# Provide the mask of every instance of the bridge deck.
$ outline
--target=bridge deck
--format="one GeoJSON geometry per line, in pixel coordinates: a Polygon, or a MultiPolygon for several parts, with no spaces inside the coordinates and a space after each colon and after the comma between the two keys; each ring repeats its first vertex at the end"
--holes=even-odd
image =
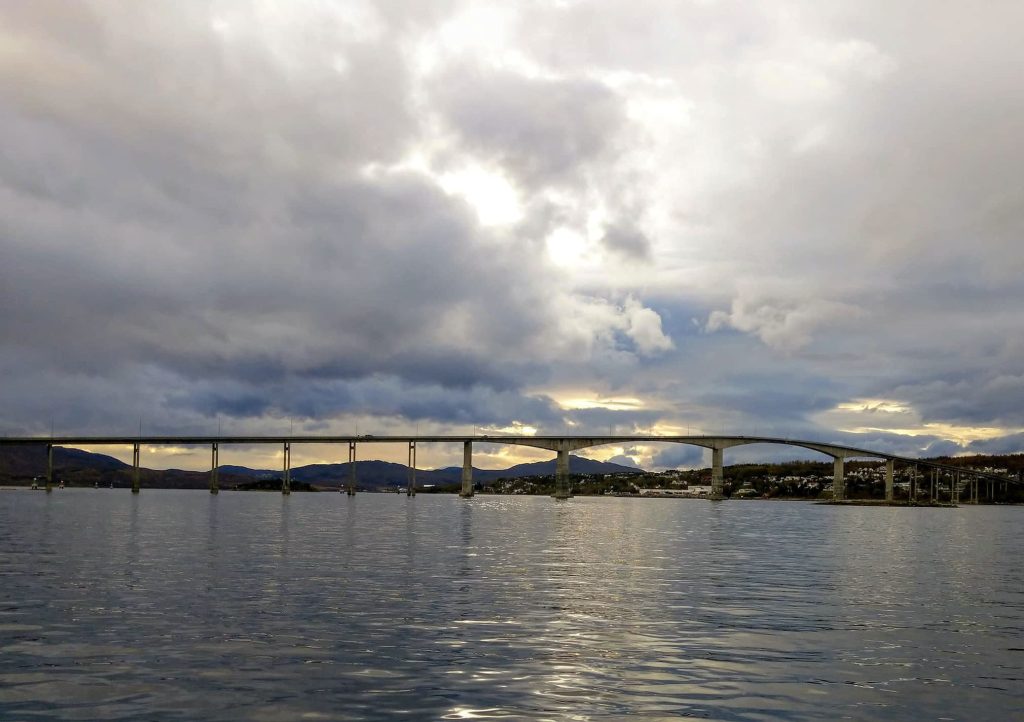
{"type": "Polygon", "coordinates": [[[213,445],[298,444],[401,443],[486,443],[527,446],[557,451],[561,449],[573,451],[612,443],[672,443],[693,445],[720,450],[737,446],[756,444],[769,444],[799,447],[841,459],[857,458],[876,459],[955,472],[968,473],[973,476],[1018,484],[1018,479],[966,467],[826,442],[778,437],[711,435],[666,436],[662,435],[609,435],[605,436],[567,435],[377,435],[364,434],[360,435],[185,435],[163,436],[151,435],[99,436],[67,435],[47,437],[0,437],[0,446],[24,445],[83,446],[126,445],[213,445]]]}

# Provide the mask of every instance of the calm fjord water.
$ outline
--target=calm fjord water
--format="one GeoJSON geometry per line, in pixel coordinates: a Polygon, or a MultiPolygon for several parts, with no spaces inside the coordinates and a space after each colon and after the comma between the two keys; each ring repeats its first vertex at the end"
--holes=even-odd
{"type": "Polygon", "coordinates": [[[546,498],[375,495],[220,493],[145,490],[137,498],[122,490],[65,490],[48,495],[24,491],[0,492],[0,719],[253,720],[442,718],[812,720],[1007,720],[1024,718],[1024,574],[1021,570],[1024,508],[905,509],[821,506],[804,503],[577,498],[560,504],[546,498]]]}

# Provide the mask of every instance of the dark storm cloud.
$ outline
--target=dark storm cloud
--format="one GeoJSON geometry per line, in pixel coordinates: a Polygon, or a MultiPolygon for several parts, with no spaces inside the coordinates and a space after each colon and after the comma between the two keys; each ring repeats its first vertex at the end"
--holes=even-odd
{"type": "Polygon", "coordinates": [[[531,304],[531,290],[512,283],[500,251],[481,256],[473,247],[473,228],[458,208],[451,208],[446,198],[416,179],[316,188],[314,192],[334,192],[333,223],[286,205],[281,210],[304,218],[278,231],[268,231],[258,238],[219,228],[209,244],[173,238],[143,247],[132,247],[130,235],[115,228],[110,232],[127,246],[122,255],[110,256],[100,231],[80,230],[70,253],[54,254],[46,237],[12,229],[19,242],[4,251],[7,268],[18,272],[0,291],[7,307],[22,309],[4,319],[2,329],[15,345],[44,350],[56,365],[77,368],[84,362],[93,367],[130,361],[159,362],[186,376],[216,374],[218,367],[254,380],[273,379],[288,373],[360,375],[379,370],[466,386],[481,381],[509,385],[499,366],[481,356],[534,333],[545,325],[541,303],[531,304]],[[445,325],[458,325],[449,336],[445,325]]]}
{"type": "Polygon", "coordinates": [[[504,425],[512,419],[529,425],[550,425],[560,417],[552,400],[540,396],[528,397],[513,391],[503,391],[482,385],[454,388],[391,376],[377,376],[356,380],[316,380],[293,379],[277,384],[246,385],[241,383],[219,384],[203,384],[175,397],[171,405],[242,419],[262,415],[294,419],[306,425],[315,423],[316,419],[333,418],[344,414],[356,417],[378,415],[415,421],[432,421],[452,425],[504,425]]]}
{"type": "Polygon", "coordinates": [[[214,417],[221,415],[228,417],[241,418],[259,417],[269,412],[272,407],[272,402],[264,389],[244,388],[239,389],[218,387],[193,391],[190,395],[169,399],[167,405],[172,408],[178,407],[188,411],[194,411],[208,417],[214,417]]]}

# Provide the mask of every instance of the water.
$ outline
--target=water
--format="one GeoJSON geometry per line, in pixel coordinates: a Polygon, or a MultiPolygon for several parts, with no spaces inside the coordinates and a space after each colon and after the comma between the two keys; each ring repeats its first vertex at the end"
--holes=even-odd
{"type": "Polygon", "coordinates": [[[559,503],[546,498],[376,495],[221,493],[68,489],[54,492],[0,491],[0,719],[260,720],[517,718],[521,719],[910,720],[1006,720],[1024,717],[1024,578],[1019,562],[1024,508],[937,509],[841,508],[794,502],[738,502],[581,498],[559,503]]]}

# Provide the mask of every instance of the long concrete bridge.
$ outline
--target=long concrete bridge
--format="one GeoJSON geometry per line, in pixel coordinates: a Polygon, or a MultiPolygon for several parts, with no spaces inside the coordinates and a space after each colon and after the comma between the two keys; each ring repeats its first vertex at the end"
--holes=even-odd
{"type": "Polygon", "coordinates": [[[849,459],[871,459],[885,461],[885,499],[892,502],[894,485],[894,467],[897,462],[928,470],[932,475],[932,489],[938,485],[940,472],[945,472],[951,499],[959,499],[963,489],[973,483],[971,499],[978,500],[978,481],[988,481],[990,499],[997,483],[1018,485],[1021,480],[969,468],[830,443],[787,438],[752,436],[673,436],[651,435],[566,436],[492,435],[456,436],[452,435],[354,436],[289,436],[94,436],[10,437],[0,438],[0,445],[39,445],[47,448],[46,490],[53,488],[53,447],[131,446],[133,450],[132,492],[139,493],[140,453],[142,446],[209,446],[211,453],[210,493],[218,493],[219,449],[221,445],[280,445],[283,450],[283,494],[290,494],[291,447],[296,444],[322,444],[347,445],[349,466],[348,495],[356,494],[356,451],[359,444],[407,444],[409,477],[407,494],[415,495],[416,451],[418,443],[460,443],[464,446],[461,497],[472,497],[474,492],[472,477],[472,453],[474,444],[516,445],[545,449],[556,453],[555,499],[571,498],[569,459],[571,452],[608,444],[666,443],[691,445],[710,449],[712,453],[711,478],[711,499],[724,499],[724,453],[726,449],[745,445],[768,444],[799,447],[831,457],[833,461],[833,500],[846,500],[845,462],[849,459]]]}

